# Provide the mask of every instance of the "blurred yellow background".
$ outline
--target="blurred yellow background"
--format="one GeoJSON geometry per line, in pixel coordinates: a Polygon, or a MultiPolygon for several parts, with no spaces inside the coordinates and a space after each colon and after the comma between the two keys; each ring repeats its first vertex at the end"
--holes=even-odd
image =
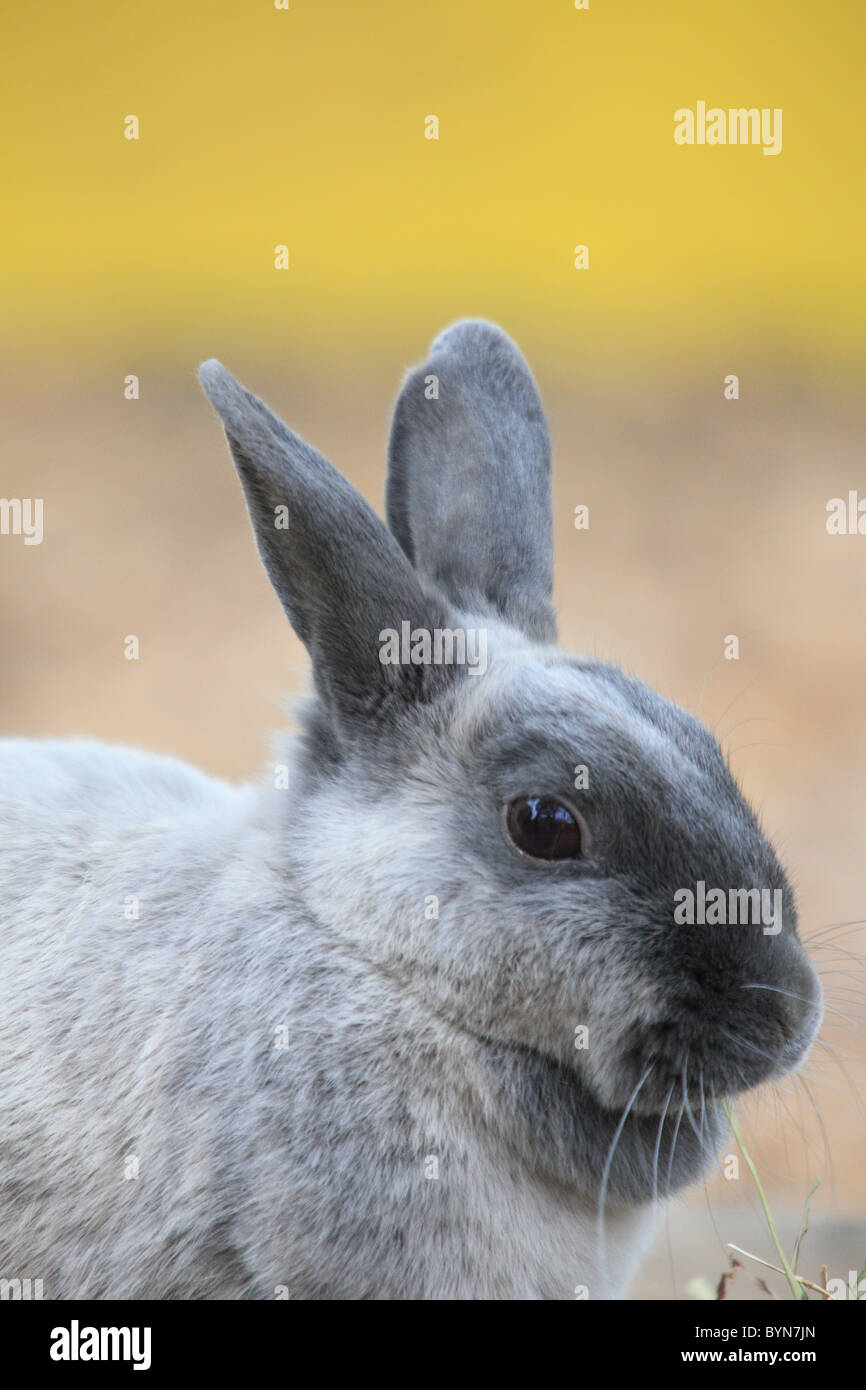
{"type": "Polygon", "coordinates": [[[6,192],[15,210],[0,270],[12,349],[89,355],[118,344],[164,356],[230,342],[239,331],[289,357],[381,350],[442,316],[507,313],[514,329],[579,361],[629,345],[638,354],[679,364],[727,345],[741,353],[769,343],[820,362],[862,361],[866,279],[862,254],[864,86],[862,79],[864,14],[856,0],[793,5],[782,0],[735,0],[723,6],[694,5],[693,0],[595,0],[582,12],[569,0],[448,0],[430,5],[402,0],[294,0],[285,12],[266,0],[69,4],[48,0],[38,5],[4,5],[6,192]],[[697,102],[784,110],[782,155],[766,158],[759,148],[683,148],[673,142],[673,112],[697,102]],[[288,244],[292,268],[283,274],[273,269],[273,246],[288,244]],[[590,271],[573,269],[575,244],[590,247],[590,271]],[[125,116],[140,120],[139,141],[123,138],[125,116]],[[439,141],[424,139],[425,116],[440,120],[439,141]]]}
{"type": "MultiPolygon", "coordinates": [[[[793,874],[805,934],[848,921],[812,946],[831,1005],[823,1037],[803,1075],[745,1105],[745,1123],[785,1232],[794,1238],[804,1196],[819,1177],[802,1266],[813,1277],[825,1258],[836,1275],[866,1260],[863,847],[866,818],[866,537],[826,534],[826,501],[866,487],[864,453],[864,10],[853,0],[794,6],[774,0],[735,0],[727,5],[541,2],[381,3],[213,3],[69,4],[3,5],[4,216],[0,262],[4,496],[45,498],[44,544],[0,537],[1,731],[34,735],[83,733],[175,753],[229,777],[257,776],[283,717],[282,698],[306,688],[307,665],[260,568],[220,432],[193,379],[198,360],[217,354],[334,461],[380,510],[388,414],[401,373],[450,319],[481,314],[501,322],[527,353],[548,406],[554,440],[557,592],[564,646],[618,662],[719,727],[737,772],[793,874]],[[783,108],[783,151],[773,159],[754,147],[678,147],[672,139],[675,109],[707,105],[783,108]],[[139,635],[141,660],[123,660],[123,638],[139,635]],[[574,531],[575,505],[590,506],[590,531],[574,531]],[[740,660],[723,659],[726,635],[740,636],[740,660]],[[740,375],[740,399],[723,397],[727,374],[740,375]],[[589,269],[574,269],[575,245],[589,247],[589,269]],[[289,270],[274,269],[276,245],[289,247],[289,270]],[[128,374],[139,376],[140,400],[123,396],[128,374]],[[140,139],[123,138],[127,116],[139,117],[140,139]],[[439,140],[424,139],[427,116],[439,117],[439,140]]],[[[683,1297],[690,1278],[721,1273],[729,1239],[772,1259],[746,1170],[738,1182],[715,1179],[677,1204],[635,1292],[646,1297],[683,1297]]],[[[758,1293],[742,1274],[732,1292],[758,1293]]]]}

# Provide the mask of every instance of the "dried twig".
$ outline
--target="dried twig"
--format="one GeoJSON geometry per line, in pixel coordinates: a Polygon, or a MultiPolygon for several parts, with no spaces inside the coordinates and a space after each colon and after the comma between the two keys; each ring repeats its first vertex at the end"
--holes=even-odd
{"type": "Polygon", "coordinates": [[[793,1268],[796,1275],[798,1269],[801,1243],[809,1228],[810,1204],[811,1199],[819,1185],[819,1180],[816,1179],[805,1201],[803,1216],[800,1229],[795,1244],[793,1254],[793,1268]]]}
{"type": "Polygon", "coordinates": [[[728,1271],[723,1272],[719,1280],[716,1293],[716,1300],[721,1301],[727,1299],[727,1288],[729,1283],[733,1280],[736,1275],[737,1271],[743,1267],[741,1262],[732,1256],[728,1256],[731,1267],[728,1271]]]}
{"type": "MultiPolygon", "coordinates": [[[[827,1272],[826,1266],[822,1268],[822,1277],[824,1281],[824,1286],[819,1285],[801,1275],[794,1276],[803,1288],[803,1292],[798,1295],[799,1298],[806,1298],[805,1289],[808,1288],[820,1293],[826,1300],[835,1301],[835,1295],[830,1294],[827,1288],[826,1276],[827,1272]]],[[[758,1256],[739,1247],[729,1242],[729,1247],[748,1258],[779,1274],[785,1275],[786,1271],[782,1268],[767,1261],[758,1256]]]]}
{"type": "Polygon", "coordinates": [[[757,1276],[753,1276],[755,1282],[759,1289],[773,1300],[778,1301],[778,1297],[772,1289],[768,1286],[764,1280],[757,1276]]]}

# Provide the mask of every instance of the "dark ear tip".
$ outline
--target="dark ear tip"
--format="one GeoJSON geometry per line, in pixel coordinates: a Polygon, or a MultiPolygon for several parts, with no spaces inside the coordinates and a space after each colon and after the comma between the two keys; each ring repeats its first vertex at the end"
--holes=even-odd
{"type": "Polygon", "coordinates": [[[519,355],[518,350],[513,342],[501,328],[491,322],[479,319],[464,319],[456,322],[437,335],[431,346],[431,356],[445,355],[474,357],[504,353],[511,355],[519,355]]]}

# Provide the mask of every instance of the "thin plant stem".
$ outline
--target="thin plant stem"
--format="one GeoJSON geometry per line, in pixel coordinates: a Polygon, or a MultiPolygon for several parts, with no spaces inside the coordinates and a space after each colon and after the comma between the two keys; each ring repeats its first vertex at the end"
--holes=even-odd
{"type": "MultiPolygon", "coordinates": [[[[741,1248],[733,1243],[729,1242],[727,1247],[777,1273],[784,1274],[783,1269],[741,1248]]],[[[797,1275],[798,1281],[804,1286],[810,1288],[819,1293],[827,1300],[833,1301],[834,1296],[829,1293],[827,1289],[807,1279],[803,1276],[797,1275]]]]}
{"type": "Polygon", "coordinates": [[[770,1234],[786,1279],[794,1298],[799,1301],[808,1300],[808,1294],[791,1267],[779,1237],[774,1218],[755,1165],[744,1143],[739,1126],[732,1108],[727,1101],[722,1101],[722,1107],[730,1126],[736,1142],[753,1177],[770,1234]]]}

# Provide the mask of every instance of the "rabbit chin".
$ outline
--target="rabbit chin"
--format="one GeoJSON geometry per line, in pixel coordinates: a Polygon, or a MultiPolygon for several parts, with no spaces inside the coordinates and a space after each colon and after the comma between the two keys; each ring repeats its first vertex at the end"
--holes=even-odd
{"type": "Polygon", "coordinates": [[[728,1130],[720,1102],[794,1071],[805,1060],[823,1017],[821,982],[799,947],[789,942],[791,956],[799,965],[798,992],[766,991],[758,985],[736,993],[742,1002],[734,1025],[723,1007],[717,1019],[708,1007],[692,1019],[664,1017],[653,1022],[630,1020],[623,999],[617,1021],[601,1012],[589,1030],[598,1039],[593,1049],[555,1056],[551,1049],[515,1042],[490,1043],[491,1072],[496,1076],[501,1101],[512,1110],[508,1120],[528,1159],[593,1198],[631,1205],[667,1196],[701,1178],[714,1163],[728,1130]]]}
{"type": "Polygon", "coordinates": [[[636,1111],[627,1092],[621,1104],[609,1105],[602,1100],[584,1075],[571,1066],[519,1044],[490,1043],[487,1052],[488,1076],[497,1099],[500,1119],[526,1163],[557,1181],[578,1189],[584,1196],[611,1206],[635,1206],[671,1195],[699,1179],[714,1162],[727,1130],[724,1116],[717,1102],[662,1104],[657,1111],[636,1111]]]}

